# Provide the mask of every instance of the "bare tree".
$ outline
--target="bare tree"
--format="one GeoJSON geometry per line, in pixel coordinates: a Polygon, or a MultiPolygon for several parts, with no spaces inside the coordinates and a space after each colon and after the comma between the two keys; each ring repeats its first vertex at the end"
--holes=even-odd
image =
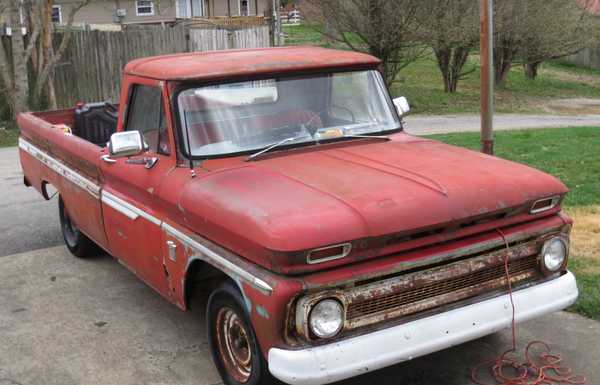
{"type": "Polygon", "coordinates": [[[328,28],[327,32],[333,40],[343,43],[353,50],[371,54],[381,59],[383,63],[386,84],[391,85],[394,81],[399,71],[420,56],[425,52],[423,45],[418,41],[418,34],[422,27],[419,22],[417,16],[421,9],[422,0],[306,0],[317,12],[311,12],[311,21],[326,24],[328,28]]]}
{"type": "Polygon", "coordinates": [[[574,54],[583,48],[594,40],[593,32],[596,23],[592,16],[583,8],[579,6],[574,2],[567,2],[560,0],[532,0],[527,11],[528,24],[527,31],[523,39],[522,46],[519,56],[524,65],[525,76],[533,80],[537,75],[539,66],[542,62],[563,57],[574,54]]]}
{"type": "Polygon", "coordinates": [[[525,10],[527,0],[506,0],[494,2],[494,46],[493,50],[494,60],[494,77],[496,87],[504,87],[521,43],[521,37],[524,36],[525,18],[524,8],[525,10]]]}
{"type": "Polygon", "coordinates": [[[21,9],[18,1],[2,1],[0,8],[3,12],[3,15],[10,24],[11,37],[10,50],[7,52],[4,47],[0,47],[0,70],[4,86],[4,91],[8,105],[11,110],[15,115],[20,112],[26,110],[28,105],[29,91],[27,64],[34,46],[30,43],[26,45],[24,36],[21,29],[20,16],[21,9]]]}
{"type": "Polygon", "coordinates": [[[422,40],[433,49],[437,62],[443,78],[445,92],[455,93],[459,80],[474,70],[464,71],[464,67],[471,52],[479,40],[479,28],[478,21],[479,11],[477,2],[472,0],[429,0],[423,2],[422,16],[422,24],[425,28],[422,40]]]}
{"type": "Polygon", "coordinates": [[[60,61],[64,53],[68,47],[72,37],[72,29],[74,18],[78,11],[88,4],[91,0],[82,0],[71,4],[67,16],[66,21],[62,27],[62,36],[58,46],[55,51],[52,45],[52,24],[51,20],[52,4],[52,0],[33,0],[36,2],[41,2],[43,11],[38,13],[39,17],[38,22],[33,24],[40,26],[41,32],[43,39],[39,45],[40,49],[41,64],[38,67],[36,73],[36,83],[34,95],[35,100],[39,100],[45,87],[50,83],[50,108],[56,108],[56,98],[54,93],[53,74],[56,66],[60,61]]]}
{"type": "Polygon", "coordinates": [[[52,0],[0,0],[0,15],[5,15],[13,31],[10,44],[12,48],[10,52],[0,48],[0,69],[4,86],[4,93],[14,116],[30,107],[31,100],[34,106],[38,106],[45,91],[51,108],[56,108],[56,98],[54,93],[53,74],[56,66],[69,45],[74,17],[79,10],[90,2],[90,0],[80,0],[69,4],[66,20],[62,27],[63,33],[57,48],[52,47],[52,34],[54,27],[52,20],[52,0]],[[33,79],[29,79],[28,62],[32,71],[33,79]],[[26,36],[21,33],[22,29],[26,30],[26,36]],[[31,84],[35,84],[33,89],[29,89],[31,84]]]}
{"type": "Polygon", "coordinates": [[[535,77],[539,64],[543,61],[568,55],[576,52],[585,46],[588,40],[592,23],[591,18],[585,10],[574,1],[556,0],[505,0],[495,2],[495,27],[496,31],[494,53],[496,86],[504,87],[513,64],[518,63],[524,64],[528,75],[535,77]]]}

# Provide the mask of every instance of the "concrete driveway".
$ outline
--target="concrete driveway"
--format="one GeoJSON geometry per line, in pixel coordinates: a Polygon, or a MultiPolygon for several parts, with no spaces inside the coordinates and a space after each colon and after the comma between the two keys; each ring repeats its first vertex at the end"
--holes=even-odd
{"type": "Polygon", "coordinates": [[[15,146],[10,148],[0,148],[0,256],[8,255],[62,244],[62,238],[58,224],[58,205],[56,200],[47,203],[36,190],[25,187],[18,158],[18,150],[15,146]]]}
{"type": "MultiPolygon", "coordinates": [[[[143,384],[208,385],[221,383],[211,361],[205,336],[203,302],[197,303],[192,312],[184,313],[168,303],[110,257],[104,256],[83,260],[72,257],[64,247],[60,246],[0,258],[0,385],[16,384],[27,385],[136,385],[143,384]]],[[[357,378],[339,384],[416,385],[467,385],[469,369],[471,365],[506,349],[510,342],[510,332],[506,331],[476,341],[357,378]]],[[[600,368],[597,359],[600,355],[600,324],[570,313],[558,313],[522,325],[519,329],[519,341],[522,346],[531,339],[544,339],[562,353],[577,371],[587,375],[592,385],[600,383],[600,368]]]]}
{"type": "MultiPolygon", "coordinates": [[[[106,255],[84,260],[73,258],[62,244],[57,217],[56,199],[46,203],[34,190],[23,187],[15,149],[0,149],[0,294],[0,385],[105,385],[110,384],[129,385],[150,384],[205,385],[220,384],[220,380],[211,362],[204,330],[203,300],[196,304],[191,312],[183,313],[165,301],[122,266],[106,255]]],[[[510,345],[510,332],[506,331],[422,358],[340,383],[344,385],[376,384],[381,385],[467,385],[470,366],[503,351],[510,345]]],[[[533,339],[545,339],[572,364],[576,371],[588,376],[588,385],[600,384],[600,323],[572,314],[561,312],[521,325],[518,330],[520,348],[533,339]]]]}

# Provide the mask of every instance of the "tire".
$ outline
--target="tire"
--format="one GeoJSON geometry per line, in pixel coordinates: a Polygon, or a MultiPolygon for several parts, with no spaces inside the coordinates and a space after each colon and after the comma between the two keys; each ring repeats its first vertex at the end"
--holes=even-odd
{"type": "Polygon", "coordinates": [[[61,229],[64,241],[68,249],[75,257],[84,258],[91,256],[95,253],[97,249],[95,243],[82,233],[72,221],[68,213],[61,197],[59,197],[59,213],[61,229]]]}
{"type": "Polygon", "coordinates": [[[208,338],[213,361],[225,385],[266,385],[283,384],[272,376],[268,370],[268,365],[262,354],[248,315],[242,295],[232,282],[227,281],[211,294],[208,301],[206,318],[208,338]]]}

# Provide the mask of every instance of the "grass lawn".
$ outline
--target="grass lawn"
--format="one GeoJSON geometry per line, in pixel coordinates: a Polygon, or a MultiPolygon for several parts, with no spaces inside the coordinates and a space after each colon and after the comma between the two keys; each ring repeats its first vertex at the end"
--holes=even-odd
{"type": "MultiPolygon", "coordinates": [[[[557,99],[580,98],[600,98],[600,71],[582,69],[560,62],[552,62],[543,64],[537,79],[532,81],[525,78],[521,66],[515,66],[509,76],[507,88],[496,92],[496,111],[508,113],[536,113],[553,111],[547,104],[557,99]]],[[[459,84],[457,93],[449,94],[444,92],[440,73],[433,55],[429,54],[413,63],[400,72],[397,83],[392,87],[392,95],[397,96],[403,95],[408,98],[415,113],[435,114],[456,113],[479,113],[479,90],[480,84],[479,61],[476,55],[471,56],[464,70],[471,71],[459,84]]],[[[318,27],[304,25],[283,28],[287,36],[285,44],[292,45],[308,44],[347,49],[345,45],[337,43],[333,44],[322,39],[318,27]]]]}
{"type": "MultiPolygon", "coordinates": [[[[570,309],[600,321],[600,154],[600,127],[579,127],[574,128],[516,131],[504,131],[496,133],[496,151],[498,156],[530,165],[559,177],[571,190],[565,202],[565,210],[576,220],[572,236],[572,257],[569,268],[576,273],[580,290],[579,301],[570,309]]],[[[431,138],[457,145],[474,149],[479,149],[479,133],[461,133],[459,134],[432,135],[431,138]]]]}
{"type": "Polygon", "coordinates": [[[19,132],[17,129],[0,129],[0,147],[5,147],[14,146],[17,144],[17,140],[19,132]]]}

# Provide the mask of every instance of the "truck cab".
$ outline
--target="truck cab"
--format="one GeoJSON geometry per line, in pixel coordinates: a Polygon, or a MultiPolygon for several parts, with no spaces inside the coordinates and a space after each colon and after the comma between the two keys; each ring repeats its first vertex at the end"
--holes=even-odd
{"type": "Polygon", "coordinates": [[[365,54],[308,47],[179,54],[135,60],[124,68],[120,104],[81,105],[74,109],[21,114],[18,121],[21,128],[20,153],[26,185],[35,187],[46,199],[49,184],[59,191],[59,212],[66,245],[75,256],[84,257],[101,247],[182,311],[189,308],[198,285],[208,288],[207,327],[213,359],[226,384],[268,384],[276,379],[291,384],[327,384],[417,357],[509,327],[514,319],[519,322],[565,308],[576,300],[578,293],[574,276],[567,269],[571,221],[560,208],[568,189],[554,177],[525,166],[405,133],[402,118],[409,108],[405,99],[392,99],[380,73],[380,60],[365,54]]]}

